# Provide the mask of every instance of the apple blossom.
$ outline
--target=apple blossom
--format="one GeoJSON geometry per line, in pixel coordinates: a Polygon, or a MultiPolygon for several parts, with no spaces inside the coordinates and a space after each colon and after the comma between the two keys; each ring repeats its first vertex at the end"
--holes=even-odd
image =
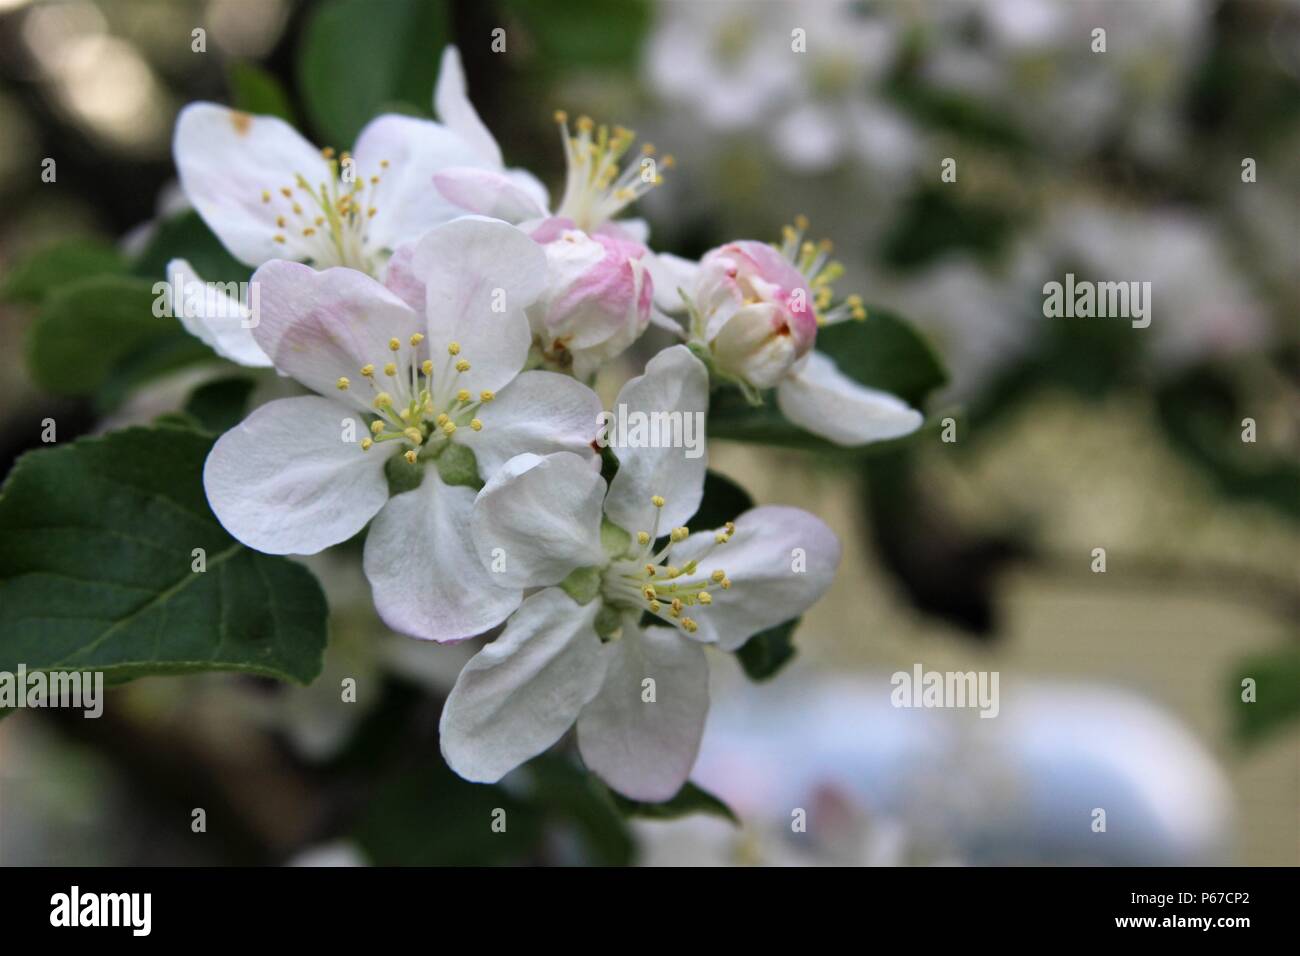
{"type": "Polygon", "coordinates": [[[686,309],[688,341],[721,381],[735,383],[756,403],[760,390],[775,388],[779,408],[790,421],[839,445],[852,446],[906,435],[920,426],[924,417],[894,395],[861,385],[841,373],[830,358],[814,349],[818,327],[850,319],[865,320],[865,311],[857,295],[833,305],[832,285],[843,268],[829,257],[829,243],[815,244],[802,239],[808,224],[801,217],[795,226],[787,226],[780,247],[749,240],[732,241],[707,253],[696,263],[666,254],[655,257],[649,267],[657,275],[656,300],[663,311],[686,309]]]}
{"type": "Polygon", "coordinates": [[[645,143],[633,162],[625,162],[636,135],[623,127],[598,126],[588,117],[579,117],[571,133],[567,113],[557,112],[566,156],[566,185],[558,208],[552,214],[542,197],[516,183],[503,171],[478,167],[444,168],[434,174],[433,180],[443,197],[465,210],[517,223],[545,246],[551,269],[547,288],[529,313],[539,357],[550,367],[571,372],[580,379],[588,379],[600,365],[624,351],[654,319],[652,279],[645,266],[649,258],[643,221],[618,221],[613,218],[663,180],[659,169],[673,166],[671,154],[656,159],[654,146],[645,143]]]}
{"type": "Polygon", "coordinates": [[[318,394],[267,402],[215,443],[204,468],[204,484],[212,509],[227,531],[249,547],[274,554],[311,554],[348,539],[374,520],[365,544],[364,565],[382,619],[397,631],[440,641],[468,638],[497,624],[518,605],[521,594],[500,588],[475,558],[469,523],[476,485],[518,452],[571,451],[590,459],[600,404],[594,393],[569,377],[545,371],[522,372],[531,338],[524,310],[542,288],[546,265],[541,248],[516,228],[498,221],[466,217],[431,230],[409,256],[414,273],[424,279],[419,312],[394,291],[356,270],[335,267],[321,271],[282,259],[266,263],[253,277],[263,288],[262,320],[250,332],[278,369],[318,394]],[[401,457],[416,471],[416,488],[389,497],[388,465],[401,457]]]}
{"type": "MultiPolygon", "coordinates": [[[[547,748],[576,723],[579,748],[588,767],[625,795],[641,800],[666,800],[679,790],[695,761],[708,705],[706,643],[734,652],[752,635],[804,613],[829,587],[840,559],[839,540],[822,521],[796,508],[756,507],[718,529],[690,532],[682,525],[697,509],[702,497],[706,458],[687,459],[681,448],[616,448],[621,467],[609,485],[583,458],[566,452],[514,457],[485,484],[474,506],[474,539],[485,565],[504,555],[496,573],[510,586],[543,588],[524,601],[501,635],[468,662],[445,705],[441,721],[441,748],[451,768],[469,780],[491,782],[547,748]],[[666,626],[642,626],[643,614],[666,626]]],[[[703,411],[707,403],[708,373],[686,346],[673,346],[649,362],[643,375],[626,383],[617,401],[641,412],[703,411]]]]}
{"type": "MultiPolygon", "coordinates": [[[[319,269],[345,265],[382,280],[390,257],[402,246],[418,240],[426,231],[463,213],[431,186],[434,172],[442,167],[501,167],[500,153],[464,97],[465,82],[456,48],[446,48],[433,98],[443,123],[394,114],[380,115],[360,132],[353,152],[336,154],[333,148],[317,149],[287,123],[277,117],[253,115],[208,102],[191,103],[179,113],[172,150],[185,196],[234,258],[253,268],[277,258],[307,262],[319,269]]],[[[250,366],[271,364],[258,350],[246,328],[220,334],[210,326],[209,316],[197,312],[187,317],[186,327],[227,358],[250,366]]],[[[523,192],[545,193],[527,172],[501,170],[501,175],[523,192]]],[[[197,280],[188,264],[178,260],[168,266],[185,272],[197,280]]]]}

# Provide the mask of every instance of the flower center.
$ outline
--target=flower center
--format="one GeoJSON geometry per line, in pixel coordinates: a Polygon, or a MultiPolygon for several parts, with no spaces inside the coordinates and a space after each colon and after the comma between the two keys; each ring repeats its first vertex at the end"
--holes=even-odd
{"type": "MultiPolygon", "coordinates": [[[[703,569],[705,560],[719,547],[729,541],[736,529],[732,522],[716,533],[713,543],[702,553],[679,566],[671,564],[673,546],[687,539],[690,533],[686,527],[673,528],[664,547],[656,552],[655,546],[659,533],[659,510],[651,530],[637,532],[629,553],[612,561],[604,571],[602,590],[606,602],[620,608],[646,611],[674,626],[679,626],[689,634],[698,630],[698,623],[685,613],[692,608],[706,607],[712,603],[714,591],[730,589],[732,583],[722,568],[703,569]]],[[[657,509],[663,508],[664,499],[656,494],[651,500],[657,509]]]]}
{"type": "MultiPolygon", "coordinates": [[[[371,435],[360,442],[362,451],[369,451],[376,443],[394,441],[408,447],[403,456],[413,465],[419,457],[437,457],[451,442],[458,429],[466,426],[478,432],[483,426],[476,414],[480,407],[495,397],[493,392],[484,390],[475,395],[457,384],[458,377],[472,367],[457,342],[449,342],[442,364],[436,367],[433,358],[420,358],[424,335],[417,333],[409,338],[409,349],[397,338],[389,340],[390,360],[380,365],[368,362],[358,370],[372,392],[373,417],[369,424],[371,435]],[[381,375],[382,386],[375,381],[381,375]]],[[[342,392],[352,388],[352,380],[341,376],[336,384],[342,392]]]]}
{"type": "Polygon", "coordinates": [[[809,226],[807,218],[801,215],[795,218],[795,224],[783,226],[782,243],[775,248],[804,276],[813,297],[813,305],[818,325],[832,324],[851,318],[860,321],[867,317],[860,295],[853,294],[833,307],[833,283],[842,276],[844,269],[841,263],[830,258],[832,243],[827,238],[815,243],[804,238],[809,226]]]}
{"type": "MultiPolygon", "coordinates": [[[[273,239],[297,258],[310,261],[317,269],[346,266],[374,275],[379,264],[375,251],[368,249],[367,224],[378,212],[373,195],[382,178],[376,173],[366,177],[357,170],[354,159],[346,152],[336,159],[333,149],[327,147],[321,151],[330,171],[329,180],[313,185],[300,173],[295,173],[293,183],[275,190],[262,190],[261,203],[271,206],[276,215],[273,239]]],[[[388,160],[379,163],[381,169],[388,169],[388,160]]]]}
{"type": "Polygon", "coordinates": [[[639,160],[619,166],[636,138],[634,132],[620,126],[596,125],[589,117],[583,116],[576,121],[576,134],[570,134],[567,113],[558,110],[554,118],[561,128],[567,164],[565,192],[555,216],[571,219],[580,229],[591,232],[610,219],[635,200],[663,182],[659,170],[673,168],[674,160],[670,153],[655,159],[655,147],[647,142],[641,147],[639,160]]]}

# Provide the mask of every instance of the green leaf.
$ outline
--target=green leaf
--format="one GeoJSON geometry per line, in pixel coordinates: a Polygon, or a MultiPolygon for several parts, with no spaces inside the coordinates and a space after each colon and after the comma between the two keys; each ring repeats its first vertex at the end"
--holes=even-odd
{"type": "Polygon", "coordinates": [[[890,310],[873,306],[868,309],[868,318],[862,322],[846,321],[818,330],[816,348],[832,358],[843,373],[861,384],[895,394],[915,407],[921,407],[928,393],[948,383],[948,375],[932,345],[915,327],[890,310]]]}
{"type": "Polygon", "coordinates": [[[506,8],[520,19],[529,34],[538,62],[553,69],[573,70],[584,67],[598,67],[634,71],[638,62],[643,40],[651,19],[650,4],[645,0],[587,0],[583,3],[554,3],[547,0],[507,0],[506,8]]]}
{"type": "Polygon", "coordinates": [[[397,101],[417,105],[426,113],[431,102],[442,49],[449,37],[446,6],[437,0],[334,0],[320,6],[307,26],[297,66],[298,81],[311,122],[333,145],[343,148],[353,144],[363,125],[397,101]]]}
{"type": "Polygon", "coordinates": [[[196,421],[200,428],[213,434],[221,434],[238,424],[244,417],[248,398],[255,384],[254,380],[245,376],[233,376],[205,383],[194,390],[187,400],[184,411],[196,421]]]}
{"type": "Polygon", "coordinates": [[[91,276],[120,274],[125,271],[126,263],[116,249],[102,241],[86,238],[66,240],[41,248],[14,264],[0,286],[0,300],[30,304],[38,303],[51,294],[80,279],[91,276]]]}
{"type": "Polygon", "coordinates": [[[633,817],[662,820],[675,819],[696,813],[704,813],[726,819],[739,826],[739,820],[734,812],[720,799],[688,781],[671,799],[658,803],[650,803],[632,800],[612,790],[608,790],[610,798],[621,813],[626,817],[633,817]]]}
{"type": "Polygon", "coordinates": [[[1288,648],[1283,650],[1258,654],[1245,659],[1235,668],[1230,690],[1230,698],[1235,731],[1240,740],[1253,744],[1280,731],[1300,717],[1300,649],[1288,648]],[[1255,682],[1255,702],[1242,701],[1242,681],[1251,677],[1255,682]]]}
{"type": "Polygon", "coordinates": [[[709,469],[705,478],[703,498],[697,511],[688,523],[693,531],[707,530],[721,527],[744,512],[754,507],[753,499],[743,488],[729,478],[709,469]]]}
{"type": "Polygon", "coordinates": [[[187,336],[176,321],[153,316],[154,295],[150,281],[120,276],[83,278],[48,295],[27,333],[27,357],[30,370],[39,385],[58,394],[88,394],[104,383],[113,367],[129,353],[156,336],[187,336]]]}
{"type": "Polygon", "coordinates": [[[253,114],[275,116],[293,123],[293,117],[287,94],[274,75],[255,64],[243,61],[236,61],[231,64],[227,72],[228,85],[231,91],[232,105],[237,109],[253,114]]]}
{"type": "Polygon", "coordinates": [[[238,671],[307,683],[319,675],[326,638],[326,600],[310,571],[290,560],[251,551],[230,537],[211,514],[202,485],[202,469],[213,438],[194,431],[165,427],[134,428],[29,453],[19,460],[0,491],[0,670],[13,670],[20,661],[32,670],[101,669],[110,680],[205,671],[238,671]],[[195,572],[195,549],[203,549],[207,569],[195,572]]]}
{"type": "Polygon", "coordinates": [[[190,210],[160,223],[153,237],[132,265],[132,273],[146,279],[156,280],[165,278],[167,263],[173,259],[186,259],[199,279],[209,282],[246,282],[253,271],[229,253],[196,212],[190,210]]]}
{"type": "Polygon", "coordinates": [[[795,618],[753,635],[735,654],[750,680],[759,681],[770,679],[796,655],[797,651],[793,643],[793,634],[801,619],[795,618]]]}

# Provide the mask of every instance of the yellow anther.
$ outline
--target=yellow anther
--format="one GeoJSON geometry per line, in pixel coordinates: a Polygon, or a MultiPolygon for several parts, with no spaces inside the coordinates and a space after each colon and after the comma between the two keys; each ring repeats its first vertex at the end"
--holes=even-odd
{"type": "Polygon", "coordinates": [[[385,363],[384,370],[385,375],[392,377],[396,375],[397,369],[395,362],[385,363]]]}
{"type": "Polygon", "coordinates": [[[433,369],[433,362],[429,359],[422,361],[421,370],[425,376],[431,376],[433,369]]]}
{"type": "Polygon", "coordinates": [[[286,237],[282,234],[276,234],[273,238],[274,241],[283,245],[286,241],[286,237]]]}
{"type": "Polygon", "coordinates": [[[440,427],[445,424],[449,421],[449,416],[445,413],[440,413],[435,420],[436,425],[440,427]]]}
{"type": "Polygon", "coordinates": [[[729,578],[725,578],[720,582],[720,586],[725,590],[730,589],[732,583],[729,578]]]}
{"type": "Polygon", "coordinates": [[[321,149],[321,153],[322,157],[328,160],[334,158],[335,154],[335,150],[331,147],[327,146],[321,149]]]}
{"type": "Polygon", "coordinates": [[[657,508],[661,508],[665,505],[665,500],[662,496],[654,495],[651,499],[652,505],[657,508]]]}
{"type": "Polygon", "coordinates": [[[380,181],[380,177],[377,175],[372,175],[369,179],[370,185],[377,185],[380,181]]]}
{"type": "Polygon", "coordinates": [[[412,449],[405,452],[403,456],[409,464],[415,465],[417,458],[416,450],[412,449]]]}
{"type": "Polygon", "coordinates": [[[670,578],[674,578],[680,575],[680,571],[677,567],[670,565],[665,567],[665,574],[670,578]]]}
{"type": "Polygon", "coordinates": [[[412,347],[416,347],[424,340],[425,336],[421,333],[415,333],[410,336],[409,342],[412,347]]]}
{"type": "Polygon", "coordinates": [[[644,546],[648,544],[650,540],[649,532],[641,531],[637,533],[637,541],[639,545],[644,546]]]}
{"type": "Polygon", "coordinates": [[[488,390],[483,390],[480,394],[480,400],[485,403],[492,401],[495,397],[494,391],[488,390]]]}
{"type": "Polygon", "coordinates": [[[374,373],[375,368],[373,364],[368,363],[360,368],[360,373],[365,377],[372,377],[374,373]]]}
{"type": "Polygon", "coordinates": [[[457,372],[467,372],[471,367],[470,363],[464,359],[460,359],[455,366],[457,372]]]}
{"type": "Polygon", "coordinates": [[[300,215],[303,211],[301,205],[295,202],[292,206],[292,211],[296,214],[300,215]]]}
{"type": "Polygon", "coordinates": [[[424,436],[418,428],[413,426],[404,429],[403,434],[406,438],[414,444],[419,445],[423,443],[424,436]]]}
{"type": "Polygon", "coordinates": [[[656,150],[655,146],[651,143],[647,142],[640,148],[644,156],[652,156],[655,154],[656,150]]]}
{"type": "Polygon", "coordinates": [[[386,169],[390,167],[390,162],[386,159],[380,161],[380,166],[382,169],[386,169]]]}
{"type": "Polygon", "coordinates": [[[307,227],[302,230],[302,234],[307,237],[314,235],[316,230],[312,227],[307,227]]]}
{"type": "Polygon", "coordinates": [[[720,531],[715,534],[715,542],[719,544],[728,542],[728,536],[725,531],[720,531]]]}
{"type": "Polygon", "coordinates": [[[384,430],[385,424],[382,420],[376,419],[370,423],[370,430],[373,434],[378,435],[384,430]]]}
{"type": "Polygon", "coordinates": [[[650,610],[654,613],[658,613],[661,609],[662,605],[656,600],[651,601],[649,606],[650,610]]]}
{"type": "Polygon", "coordinates": [[[470,401],[471,393],[466,389],[460,389],[457,393],[457,401],[464,403],[470,401]]]}
{"type": "Polygon", "coordinates": [[[378,211],[376,207],[370,206],[367,210],[367,217],[372,218],[376,215],[378,211]]]}
{"type": "Polygon", "coordinates": [[[726,576],[724,571],[719,569],[712,572],[711,579],[716,583],[720,583],[724,580],[726,576]]]}
{"type": "Polygon", "coordinates": [[[381,410],[392,406],[392,397],[386,392],[380,392],[374,398],[373,403],[376,408],[381,410]]]}
{"type": "Polygon", "coordinates": [[[284,216],[278,216],[276,220],[277,226],[282,229],[286,227],[286,220],[284,216]]]}
{"type": "Polygon", "coordinates": [[[476,431],[476,432],[481,430],[483,426],[481,420],[474,418],[469,423],[472,430],[476,431]]]}
{"type": "Polygon", "coordinates": [[[396,352],[400,350],[401,345],[400,340],[394,337],[395,338],[390,338],[388,345],[391,351],[396,352]]]}
{"type": "Polygon", "coordinates": [[[712,602],[712,598],[709,592],[705,591],[698,592],[697,598],[698,602],[703,605],[710,605],[712,602]]]}
{"type": "Polygon", "coordinates": [[[286,198],[292,198],[292,190],[288,187],[282,187],[280,190],[281,194],[286,198]]]}
{"type": "Polygon", "coordinates": [[[686,539],[689,535],[689,529],[683,526],[672,529],[670,536],[670,540],[674,542],[678,542],[686,539]]]}
{"type": "Polygon", "coordinates": [[[360,442],[360,445],[363,451],[367,451],[371,448],[373,444],[373,440],[371,438],[367,437],[360,442]]]}
{"type": "Polygon", "coordinates": [[[736,526],[734,522],[728,521],[724,526],[729,536],[734,534],[736,530],[736,526]]]}
{"type": "Polygon", "coordinates": [[[652,585],[648,584],[643,587],[642,592],[643,596],[648,600],[654,600],[657,595],[656,588],[652,585]]]}
{"type": "Polygon", "coordinates": [[[263,190],[261,194],[261,198],[263,203],[269,203],[271,199],[271,195],[269,191],[263,190]]]}
{"type": "Polygon", "coordinates": [[[350,385],[350,380],[346,377],[339,377],[336,383],[336,387],[340,390],[347,390],[350,385]]]}
{"type": "Polygon", "coordinates": [[[448,436],[453,435],[457,428],[455,423],[451,421],[447,421],[442,426],[443,433],[448,436]]]}
{"type": "Polygon", "coordinates": [[[795,217],[795,225],[798,230],[802,232],[807,230],[809,227],[809,220],[805,215],[800,214],[795,217]]]}
{"type": "Polygon", "coordinates": [[[688,617],[681,620],[683,629],[689,633],[694,633],[698,630],[698,626],[694,620],[688,617]]]}
{"type": "Polygon", "coordinates": [[[680,598],[675,597],[672,602],[671,605],[673,612],[678,613],[682,610],[683,604],[680,598]]]}
{"type": "Polygon", "coordinates": [[[448,344],[447,348],[450,355],[454,356],[460,353],[461,348],[458,342],[453,341],[448,344]]]}
{"type": "Polygon", "coordinates": [[[647,563],[644,567],[646,572],[649,577],[654,577],[656,573],[656,566],[652,564],[647,563]]]}
{"type": "Polygon", "coordinates": [[[594,121],[588,116],[583,115],[578,118],[576,122],[576,125],[579,130],[585,132],[590,132],[594,127],[594,121]]]}

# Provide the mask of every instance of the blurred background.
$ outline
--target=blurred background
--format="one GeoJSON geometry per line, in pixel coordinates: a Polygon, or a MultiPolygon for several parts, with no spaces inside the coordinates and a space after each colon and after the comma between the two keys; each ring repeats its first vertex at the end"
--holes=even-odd
{"type": "MultiPolygon", "coordinates": [[[[564,169],[554,109],[630,126],[678,160],[665,185],[642,202],[654,249],[693,257],[730,238],[776,239],[797,213],[833,243],[847,273],[839,286],[922,327],[951,376],[928,410],[953,409],[957,441],[930,440],[853,462],[720,441],[710,463],[762,502],[811,506],[843,536],[846,556],[836,584],[796,633],[797,656],[770,681],[751,684],[728,656],[712,655],[714,703],[695,780],[735,808],[742,826],[712,816],[624,823],[577,772],[563,745],[493,788],[462,784],[443,765],[435,739],[440,702],[474,647],[435,648],[384,632],[353,554],[344,548],[309,561],[330,596],[332,637],[324,675],[308,689],[231,675],[141,680],[113,692],[100,721],[60,712],[21,712],[0,721],[0,864],[429,863],[1297,864],[1300,856],[1300,32],[1295,0],[736,2],[337,0],[0,0],[0,365],[0,472],[40,439],[40,419],[57,417],[60,441],[170,411],[199,383],[232,371],[191,352],[148,365],[129,390],[85,391],[30,376],[23,358],[43,250],[60,243],[93,264],[125,257],[151,279],[178,248],[214,279],[220,254],[177,190],[169,143],[176,110],[198,98],[291,117],[313,142],[344,147],[378,108],[427,115],[442,45],[460,45],[473,100],[507,156],[555,187],[564,169]],[[1153,323],[1042,317],[1043,284],[1070,272],[1098,280],[1152,282],[1153,323]],[[999,672],[1001,714],[894,709],[889,675],[925,669],[999,672]],[[498,806],[511,812],[507,835],[464,824],[498,806]],[[357,702],[339,701],[342,678],[357,679],[357,702]],[[494,28],[506,29],[506,53],[491,52],[494,28]],[[43,159],[57,160],[57,181],[42,182],[43,159]],[[208,831],[193,833],[191,810],[202,807],[208,831]],[[1093,832],[1094,808],[1107,810],[1107,832],[1093,832]],[[1243,679],[1256,681],[1257,701],[1242,702],[1243,679]],[[1106,549],[1106,573],[1094,573],[1094,548],[1106,549]]],[[[650,341],[622,370],[632,375],[657,344],[650,341]]]]}

